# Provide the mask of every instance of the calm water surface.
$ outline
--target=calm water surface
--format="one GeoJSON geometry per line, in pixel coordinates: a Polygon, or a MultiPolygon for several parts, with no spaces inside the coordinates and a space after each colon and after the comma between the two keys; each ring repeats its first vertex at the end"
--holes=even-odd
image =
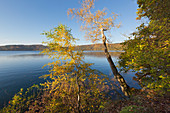
{"type": "MultiPolygon", "coordinates": [[[[49,73],[47,68],[42,68],[43,65],[47,63],[53,61],[48,58],[48,56],[43,55],[39,55],[39,51],[0,51],[0,108],[2,108],[4,104],[8,103],[8,102],[14,95],[16,93],[21,89],[19,88],[27,88],[33,85],[33,84],[37,84],[44,81],[43,79],[39,79],[39,76],[49,73]]],[[[100,52],[86,52],[85,57],[85,61],[89,63],[93,63],[95,64],[91,67],[94,69],[98,69],[99,70],[105,74],[111,74],[111,70],[107,61],[104,55],[100,52]]],[[[135,74],[131,72],[128,73],[122,73],[122,74],[127,82],[131,87],[140,88],[140,87],[137,82],[132,80],[133,75],[135,74]]],[[[119,53],[115,52],[111,54],[114,62],[117,62],[118,60],[119,53]]]]}

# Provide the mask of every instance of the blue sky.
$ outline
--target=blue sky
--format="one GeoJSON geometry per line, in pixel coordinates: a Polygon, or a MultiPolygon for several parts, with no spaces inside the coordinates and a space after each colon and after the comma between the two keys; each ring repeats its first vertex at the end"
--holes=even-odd
{"type": "MultiPolygon", "coordinates": [[[[80,6],[80,0],[0,0],[0,45],[19,44],[40,44],[47,39],[44,36],[40,35],[43,31],[48,31],[53,28],[57,26],[59,24],[64,24],[71,28],[73,36],[80,39],[78,43],[77,42],[78,45],[85,44],[90,44],[91,42],[85,40],[83,31],[80,30],[80,23],[77,23],[77,20],[75,19],[72,20],[71,18],[67,16],[67,12],[68,8],[79,8],[80,6]]],[[[136,30],[136,28],[140,23],[136,20],[136,16],[137,6],[136,0],[96,0],[95,5],[95,9],[101,9],[105,7],[108,9],[108,12],[113,12],[119,15],[117,21],[116,19],[116,23],[122,22],[121,23],[121,27],[118,29],[114,29],[111,31],[112,37],[110,37],[113,43],[117,43],[122,42],[127,39],[124,35],[128,35],[134,31],[136,30]]]]}

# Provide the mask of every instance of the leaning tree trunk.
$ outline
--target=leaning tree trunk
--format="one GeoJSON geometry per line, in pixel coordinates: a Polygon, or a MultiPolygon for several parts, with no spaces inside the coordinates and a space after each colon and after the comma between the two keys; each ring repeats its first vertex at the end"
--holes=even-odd
{"type": "Polygon", "coordinates": [[[104,45],[104,49],[105,55],[110,65],[110,67],[112,71],[112,73],[113,73],[115,77],[118,81],[121,87],[122,92],[126,95],[124,96],[129,96],[130,94],[130,88],[127,84],[123,77],[122,76],[118,71],[112,59],[110,53],[109,55],[108,49],[106,43],[106,36],[104,34],[104,30],[102,27],[101,31],[103,44],[104,45]]]}

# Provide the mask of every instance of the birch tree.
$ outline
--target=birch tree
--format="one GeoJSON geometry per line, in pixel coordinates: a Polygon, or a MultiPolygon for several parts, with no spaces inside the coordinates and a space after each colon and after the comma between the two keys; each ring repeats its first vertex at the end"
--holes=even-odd
{"type": "Polygon", "coordinates": [[[86,35],[85,36],[87,39],[93,42],[101,41],[103,42],[105,55],[109,64],[113,74],[114,74],[114,76],[118,81],[121,87],[122,92],[127,96],[131,95],[130,94],[130,88],[123,77],[118,71],[113,61],[109,52],[108,51],[107,43],[109,38],[105,36],[105,31],[109,31],[113,28],[119,28],[120,24],[116,25],[114,22],[117,17],[117,15],[113,13],[108,17],[106,9],[100,10],[98,10],[94,12],[91,10],[94,10],[94,4],[95,0],[83,0],[81,4],[81,7],[77,9],[73,8],[72,10],[71,7],[68,11],[68,15],[71,15],[73,19],[75,16],[78,20],[82,22],[82,24],[81,28],[84,30],[85,30],[86,35]]]}
{"type": "MultiPolygon", "coordinates": [[[[47,65],[52,68],[50,70],[50,74],[44,75],[44,77],[49,77],[54,81],[45,83],[44,86],[47,87],[47,94],[49,94],[51,99],[47,102],[48,107],[47,107],[50,112],[85,112],[99,112],[101,108],[101,107],[105,105],[105,103],[109,102],[110,97],[105,95],[107,95],[109,91],[113,91],[115,88],[115,86],[108,82],[110,81],[108,77],[101,73],[96,70],[91,69],[90,66],[93,65],[89,63],[85,63],[83,59],[84,59],[83,52],[81,51],[75,51],[74,46],[75,48],[76,39],[74,38],[73,37],[71,33],[71,29],[70,29],[64,25],[60,25],[49,32],[45,32],[44,35],[49,39],[46,43],[48,47],[47,49],[42,52],[55,60],[52,62],[47,64],[47,65]]],[[[115,93],[112,93],[115,95],[116,91],[115,93]]]]}

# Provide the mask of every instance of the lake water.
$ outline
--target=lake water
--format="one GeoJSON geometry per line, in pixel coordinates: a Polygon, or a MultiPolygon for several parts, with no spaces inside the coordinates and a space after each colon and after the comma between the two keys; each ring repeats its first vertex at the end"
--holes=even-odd
{"type": "MultiPolygon", "coordinates": [[[[39,51],[0,51],[0,108],[2,108],[4,104],[8,103],[8,102],[14,95],[16,93],[21,89],[19,88],[27,88],[33,85],[33,84],[37,84],[44,81],[43,79],[39,79],[39,76],[43,75],[48,73],[48,68],[46,67],[42,69],[42,66],[47,63],[53,61],[47,57],[49,56],[41,55],[39,55],[39,51]]],[[[111,74],[111,70],[108,63],[106,58],[105,58],[104,54],[98,51],[98,52],[92,51],[94,52],[85,52],[85,61],[89,63],[94,63],[93,67],[91,68],[99,70],[105,74],[111,74]]],[[[139,88],[141,88],[140,87],[137,82],[132,79],[135,73],[131,72],[127,72],[129,73],[122,73],[123,76],[127,82],[130,87],[139,88]]],[[[114,63],[118,61],[119,52],[111,52],[114,63]]]]}

